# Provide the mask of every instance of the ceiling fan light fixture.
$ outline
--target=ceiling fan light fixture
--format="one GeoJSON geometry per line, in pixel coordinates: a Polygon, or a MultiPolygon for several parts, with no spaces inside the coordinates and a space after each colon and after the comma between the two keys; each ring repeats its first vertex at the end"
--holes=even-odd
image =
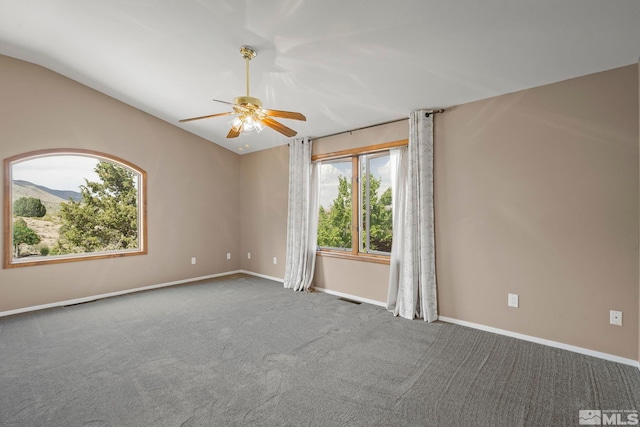
{"type": "Polygon", "coordinates": [[[252,132],[259,133],[263,130],[265,126],[262,122],[263,114],[260,115],[261,111],[256,111],[252,112],[239,115],[229,122],[229,126],[237,132],[246,135],[252,133],[252,132]]]}
{"type": "Polygon", "coordinates": [[[258,120],[253,119],[255,118],[249,117],[244,121],[242,132],[244,134],[248,134],[252,132],[259,133],[264,129],[264,125],[258,120]]]}
{"type": "Polygon", "coordinates": [[[243,126],[243,122],[239,115],[228,122],[229,126],[234,130],[239,132],[241,131],[243,126]]]}
{"type": "Polygon", "coordinates": [[[262,108],[262,102],[256,98],[248,96],[234,98],[234,109],[238,116],[229,122],[230,126],[237,132],[246,135],[254,132],[259,133],[263,130],[265,126],[261,121],[266,117],[266,113],[262,108]]]}
{"type": "Polygon", "coordinates": [[[248,134],[252,132],[260,133],[266,126],[288,137],[294,136],[298,133],[274,119],[274,117],[297,120],[306,121],[306,117],[300,113],[280,110],[263,109],[261,100],[251,96],[249,90],[250,86],[249,77],[249,62],[256,56],[257,52],[252,47],[244,45],[240,49],[240,53],[245,60],[246,72],[246,95],[234,98],[233,103],[222,101],[217,101],[232,105],[233,111],[229,112],[191,118],[179,120],[179,122],[185,122],[207,118],[237,114],[237,116],[229,122],[231,128],[226,138],[235,138],[242,134],[248,134]]]}

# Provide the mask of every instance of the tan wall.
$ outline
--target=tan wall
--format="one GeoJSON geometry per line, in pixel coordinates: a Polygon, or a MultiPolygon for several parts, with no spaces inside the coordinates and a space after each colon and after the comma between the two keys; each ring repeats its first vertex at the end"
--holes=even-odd
{"type": "Polygon", "coordinates": [[[342,133],[334,136],[317,139],[313,141],[313,147],[312,151],[313,155],[330,153],[355,148],[408,139],[408,119],[396,122],[351,132],[342,133]]]}
{"type": "Polygon", "coordinates": [[[239,256],[239,156],[214,144],[41,67],[0,55],[0,159],[34,150],[54,148],[83,148],[107,153],[127,160],[146,170],[148,177],[148,255],[0,270],[0,311],[4,311],[230,271],[240,268],[239,256]],[[234,259],[226,261],[226,252],[232,252],[234,259]],[[190,263],[192,255],[198,258],[196,266],[190,263]]]}
{"type": "Polygon", "coordinates": [[[325,289],[372,300],[382,303],[386,303],[387,298],[389,271],[389,265],[335,258],[319,256],[316,257],[316,269],[314,277],[314,288],[325,289]]]}
{"type": "Polygon", "coordinates": [[[284,145],[279,147],[243,155],[240,161],[241,249],[241,269],[281,279],[284,278],[286,243],[288,186],[288,173],[289,151],[288,146],[284,145]],[[277,257],[277,264],[273,264],[273,257],[277,257]],[[251,259],[247,259],[247,253],[251,253],[251,259]]]}
{"type": "MultiPolygon", "coordinates": [[[[640,128],[640,63],[639,61],[638,70],[639,89],[638,98],[638,122],[640,128]]],[[[640,315],[639,313],[638,338],[638,360],[640,363],[640,315]]],[[[640,314],[640,290],[639,295],[638,308],[640,314]]],[[[639,138],[638,143],[640,148],[640,130],[639,133],[639,138]]],[[[639,182],[639,192],[640,190],[640,180],[639,182]]],[[[640,173],[639,175],[639,181],[640,179],[640,173]]],[[[639,263],[639,269],[640,267],[640,261],[639,263]]],[[[640,279],[640,273],[639,275],[639,281],[640,279]]],[[[639,240],[640,242],[640,235],[639,240]]],[[[639,161],[640,164],[640,158],[639,161]]],[[[640,217],[639,220],[640,223],[640,217]]],[[[640,282],[639,285],[640,288],[640,282]]],[[[640,369],[640,364],[639,367],[640,369]]]]}
{"type": "Polygon", "coordinates": [[[638,283],[639,279],[638,226],[638,69],[633,65],[456,107],[437,117],[435,123],[435,194],[437,271],[440,315],[446,316],[600,351],[638,360],[638,283]],[[610,308],[624,312],[623,327],[609,325],[610,308]],[[508,292],[520,294],[520,308],[507,308],[508,292]]]}

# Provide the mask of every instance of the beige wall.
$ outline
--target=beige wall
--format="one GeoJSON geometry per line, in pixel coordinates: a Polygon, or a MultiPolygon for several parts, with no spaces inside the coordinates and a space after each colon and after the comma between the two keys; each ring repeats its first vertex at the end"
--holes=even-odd
{"type": "Polygon", "coordinates": [[[447,316],[638,360],[638,214],[638,69],[633,65],[456,107],[435,118],[435,193],[437,273],[440,315],[447,316]],[[624,326],[609,325],[610,308],[624,312],[624,326]],[[520,294],[520,308],[507,308],[507,293],[520,294]]]}
{"type": "Polygon", "coordinates": [[[240,171],[241,265],[242,269],[280,279],[284,278],[286,243],[288,187],[288,169],[289,153],[288,146],[284,145],[279,147],[243,155],[240,161],[240,171]],[[251,259],[247,259],[247,253],[251,253],[251,259]],[[275,256],[277,260],[277,264],[272,263],[275,256]]]}
{"type": "Polygon", "coordinates": [[[316,259],[316,269],[314,277],[314,287],[338,292],[363,298],[382,303],[386,303],[387,298],[389,271],[389,265],[360,261],[356,261],[345,259],[317,256],[316,259]]]}
{"type": "Polygon", "coordinates": [[[9,310],[236,270],[240,267],[239,252],[240,242],[239,156],[214,144],[41,67],[4,56],[0,58],[0,159],[34,150],[54,148],[83,148],[107,153],[127,160],[146,170],[148,177],[148,255],[0,270],[0,312],[9,310]],[[232,261],[226,261],[226,252],[233,252],[232,261]],[[196,266],[190,263],[192,255],[198,258],[196,266]]]}
{"type": "MultiPolygon", "coordinates": [[[[640,128],[640,61],[638,67],[638,78],[639,82],[638,87],[639,85],[638,102],[639,106],[638,107],[638,122],[640,128]]],[[[640,315],[639,313],[638,338],[638,360],[640,363],[640,315]]],[[[640,314],[640,291],[639,289],[638,310],[640,314]]],[[[639,132],[639,138],[638,143],[640,148],[640,129],[639,132]]],[[[639,183],[639,192],[640,190],[640,181],[639,183]]],[[[639,175],[639,181],[640,179],[640,173],[639,175]]],[[[639,263],[639,269],[640,267],[640,261],[639,263]]],[[[640,273],[639,275],[639,281],[640,279],[640,273]]],[[[640,242],[640,235],[639,240],[640,242]]],[[[639,161],[640,164],[640,158],[639,161]]],[[[639,220],[640,223],[640,217],[639,220]]],[[[639,285],[640,288],[640,282],[639,285]]]]}
{"type": "Polygon", "coordinates": [[[331,153],[339,151],[385,143],[408,139],[408,119],[382,125],[372,127],[351,132],[342,133],[334,136],[317,139],[313,141],[312,155],[331,153]]]}

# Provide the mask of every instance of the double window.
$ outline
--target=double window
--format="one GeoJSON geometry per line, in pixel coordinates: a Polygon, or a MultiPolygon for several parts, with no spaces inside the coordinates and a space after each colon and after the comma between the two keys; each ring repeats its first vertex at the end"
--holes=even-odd
{"type": "Polygon", "coordinates": [[[318,254],[377,262],[388,263],[393,238],[392,227],[393,223],[390,160],[390,148],[406,144],[406,140],[393,143],[313,157],[321,162],[319,176],[318,254]]]}

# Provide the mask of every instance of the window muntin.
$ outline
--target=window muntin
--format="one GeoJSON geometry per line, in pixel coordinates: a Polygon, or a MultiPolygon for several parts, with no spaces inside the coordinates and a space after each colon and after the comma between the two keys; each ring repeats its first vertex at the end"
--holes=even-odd
{"type": "Polygon", "coordinates": [[[368,258],[379,256],[386,261],[391,250],[392,234],[392,222],[390,176],[390,151],[377,149],[370,152],[360,152],[347,156],[341,153],[341,158],[325,160],[320,164],[320,202],[318,225],[318,249],[321,254],[330,254],[368,258]],[[343,232],[336,244],[336,228],[343,232]],[[341,201],[339,205],[332,205],[336,200],[341,201]],[[343,207],[349,212],[342,212],[343,207]]]}
{"type": "Polygon", "coordinates": [[[126,161],[106,154],[85,150],[67,149],[37,151],[5,159],[4,236],[4,268],[142,254],[146,254],[146,172],[126,161]],[[29,214],[20,209],[21,204],[16,202],[21,199],[38,199],[46,209],[46,213],[29,214]]]}

